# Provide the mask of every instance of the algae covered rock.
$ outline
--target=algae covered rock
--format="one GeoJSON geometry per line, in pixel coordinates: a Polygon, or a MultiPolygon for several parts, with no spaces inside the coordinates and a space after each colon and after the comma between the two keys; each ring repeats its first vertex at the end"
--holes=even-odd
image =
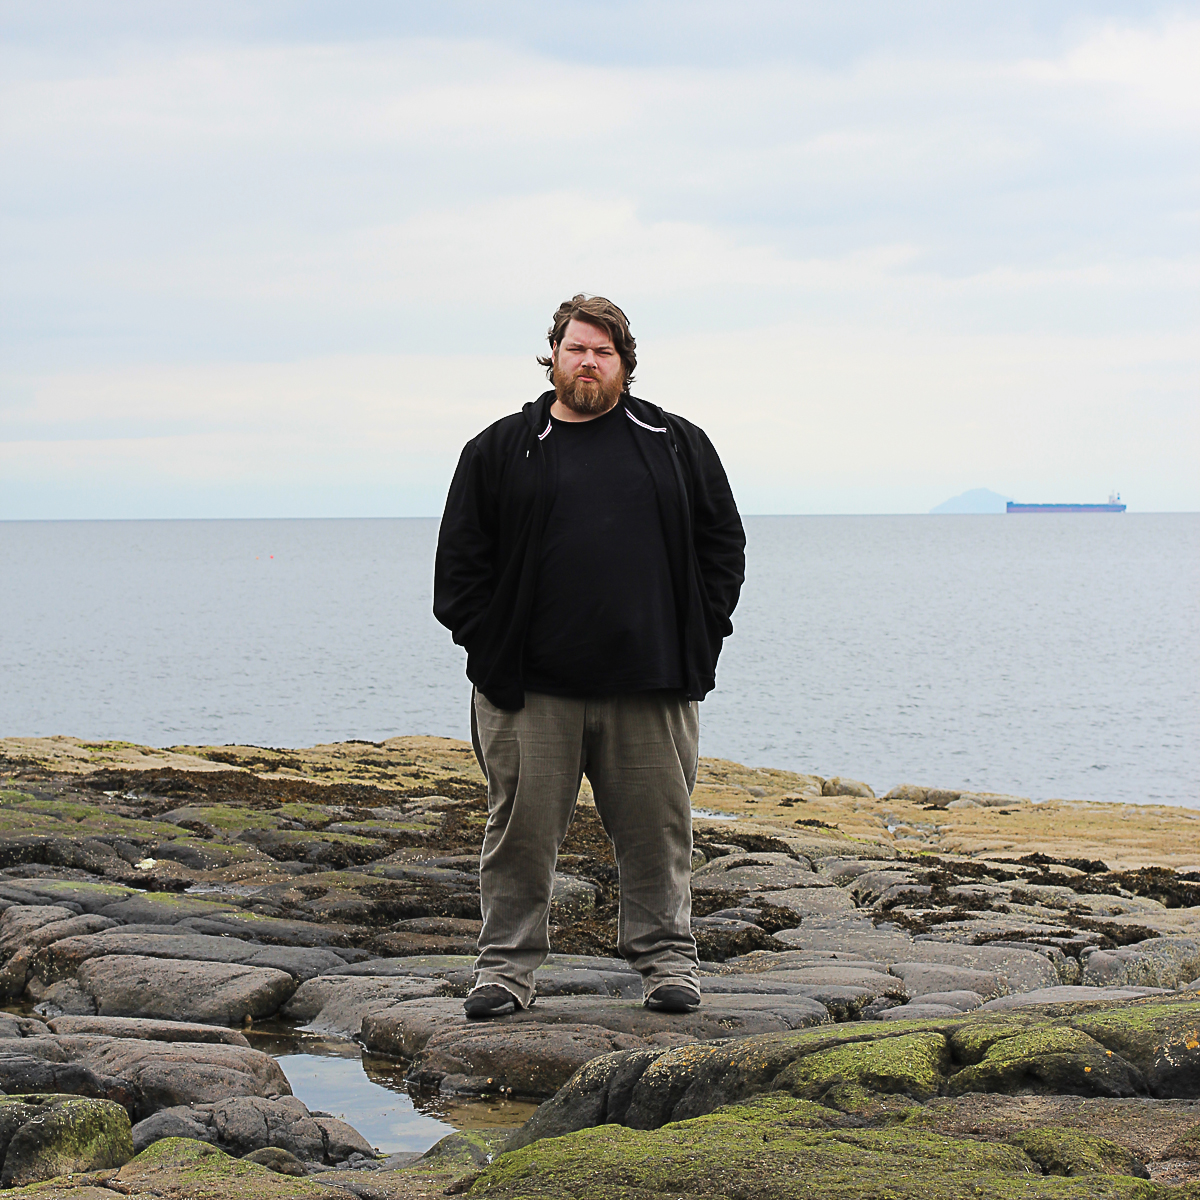
{"type": "Polygon", "coordinates": [[[1151,1178],[1145,1165],[1123,1146],[1105,1138],[1090,1136],[1075,1129],[1044,1127],[1022,1133],[1009,1140],[1011,1144],[1023,1150],[1049,1175],[1077,1176],[1099,1174],[1128,1176],[1146,1179],[1151,1178]]]}
{"type": "Polygon", "coordinates": [[[150,1195],[186,1198],[220,1198],[224,1200],[348,1200],[344,1189],[326,1186],[316,1181],[283,1176],[258,1163],[231,1157],[216,1147],[203,1142],[171,1138],[157,1142],[128,1162],[106,1185],[114,1192],[129,1195],[150,1195]]]}
{"type": "Polygon", "coordinates": [[[849,1099],[866,1093],[903,1094],[919,1101],[939,1094],[950,1059],[946,1037],[930,1030],[838,1046],[799,1058],[776,1078],[776,1086],[812,1100],[828,1099],[838,1108],[846,1107],[849,1099]]]}
{"type": "MultiPolygon", "coordinates": [[[[752,1197],[756,1200],[951,1200],[980,1196],[998,1200],[1162,1200],[1181,1194],[1131,1177],[1100,1173],[1078,1178],[1046,1177],[1040,1164],[1017,1145],[941,1135],[899,1125],[879,1129],[853,1128],[840,1115],[777,1093],[647,1132],[606,1124],[506,1153],[484,1168],[471,1187],[468,1195],[503,1200],[582,1200],[594,1197],[752,1197]]],[[[1093,1146],[1096,1161],[1105,1161],[1103,1153],[1093,1146]]]]}
{"type": "Polygon", "coordinates": [[[1158,1003],[1144,1001],[1079,1015],[1072,1019],[1072,1025],[1109,1049],[1135,1064],[1144,1076],[1151,1096],[1200,1099],[1200,1001],[1188,1000],[1168,1000],[1158,1003]]]}
{"type": "Polygon", "coordinates": [[[33,1095],[3,1098],[0,1103],[0,1137],[5,1142],[0,1182],[5,1187],[16,1187],[71,1173],[119,1167],[132,1159],[134,1151],[128,1114],[122,1106],[111,1101],[70,1096],[33,1095]]]}
{"type": "Polygon", "coordinates": [[[1146,1086],[1142,1073],[1133,1065],[1078,1029],[1059,1027],[1037,1027],[1005,1037],[999,1037],[985,1052],[979,1062],[960,1071],[950,1079],[950,1091],[954,1096],[970,1092],[1008,1092],[1035,1091],[1114,1097],[1144,1094],[1146,1086]]]}

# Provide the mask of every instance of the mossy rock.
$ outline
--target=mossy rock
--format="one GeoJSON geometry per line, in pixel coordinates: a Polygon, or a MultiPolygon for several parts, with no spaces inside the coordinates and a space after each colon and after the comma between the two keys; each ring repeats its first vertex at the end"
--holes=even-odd
{"type": "Polygon", "coordinates": [[[20,808],[9,808],[0,811],[0,836],[13,837],[64,832],[62,822],[44,814],[30,813],[20,808]]]}
{"type": "Polygon", "coordinates": [[[165,819],[173,823],[194,822],[202,824],[220,832],[238,832],[251,829],[267,830],[276,828],[281,818],[278,810],[268,812],[222,804],[208,805],[190,804],[163,815],[165,819]]]}
{"type": "Polygon", "coordinates": [[[9,1188],[46,1180],[74,1172],[83,1172],[122,1166],[134,1156],[129,1116],[124,1107],[112,1101],[71,1096],[37,1094],[6,1097],[0,1101],[0,1122],[8,1136],[0,1183],[9,1188]]]}
{"type": "Polygon", "coordinates": [[[488,1164],[499,1154],[510,1131],[506,1129],[486,1129],[482,1130],[461,1130],[444,1137],[426,1152],[419,1161],[426,1165],[432,1164],[439,1169],[448,1168],[477,1169],[488,1164]]]}
{"type": "Polygon", "coordinates": [[[1177,1158],[1200,1162],[1200,1123],[1193,1126],[1174,1140],[1161,1155],[1165,1159],[1177,1158]]]}
{"type": "Polygon", "coordinates": [[[1157,1097],[1187,1099],[1200,1098],[1200,1002],[1190,998],[1182,1001],[1142,1002],[1079,1015],[1071,1018],[1071,1025],[1138,1067],[1145,1077],[1149,1093],[1157,1097]]]}
{"type": "Polygon", "coordinates": [[[1049,1027],[1050,1021],[1025,1016],[1006,1014],[998,1017],[969,1020],[948,1031],[948,1038],[951,1050],[957,1062],[967,1065],[974,1065],[980,1062],[993,1046],[1000,1041],[1026,1033],[1032,1028],[1049,1027]]]}
{"type": "Polygon", "coordinates": [[[84,908],[93,911],[96,906],[115,902],[141,894],[138,890],[124,885],[96,883],[82,880],[52,879],[39,878],[32,882],[38,893],[75,900],[82,896],[90,903],[91,909],[85,903],[84,908]]]}
{"type": "Polygon", "coordinates": [[[812,1100],[824,1100],[835,1107],[851,1109],[862,1106],[870,1093],[899,1093],[921,1101],[936,1095],[943,1085],[950,1058],[946,1037],[930,1030],[840,1046],[802,1057],[791,1064],[775,1079],[776,1086],[812,1100]]]}
{"type": "Polygon", "coordinates": [[[646,1132],[609,1124],[540,1142],[504,1155],[483,1170],[466,1194],[498,1200],[645,1200],[662,1197],[786,1200],[958,1200],[977,1196],[995,1200],[1161,1200],[1180,1197],[1179,1191],[1120,1176],[1093,1175],[1083,1179],[1044,1176],[1039,1166],[1017,1146],[948,1137],[902,1126],[885,1129],[821,1129],[816,1106],[773,1096],[646,1132]]]}
{"type": "Polygon", "coordinates": [[[1148,1179],[1149,1173],[1144,1164],[1126,1148],[1111,1140],[1085,1134],[1076,1129],[1048,1126],[1020,1133],[1008,1141],[1023,1151],[1047,1174],[1074,1177],[1086,1175],[1117,1175],[1148,1179]]]}
{"type": "Polygon", "coordinates": [[[26,804],[30,802],[34,802],[36,798],[29,794],[17,790],[7,789],[0,789],[0,806],[20,804],[26,804]]]}
{"type": "Polygon", "coordinates": [[[280,806],[275,815],[289,820],[302,822],[306,824],[317,825],[325,824],[335,819],[333,815],[326,806],[318,804],[302,802],[287,802],[280,806]]]}
{"type": "Polygon", "coordinates": [[[116,818],[107,810],[99,806],[62,798],[38,799],[31,796],[20,804],[21,810],[27,812],[39,812],[56,818],[62,821],[78,822],[90,818],[100,818],[119,823],[123,818],[116,818]]]}
{"type": "Polygon", "coordinates": [[[125,1166],[112,1182],[128,1194],[147,1194],[177,1197],[183,1200],[220,1197],[226,1200],[346,1200],[345,1190],[328,1187],[316,1181],[282,1176],[261,1165],[232,1157],[215,1147],[193,1139],[167,1138],[154,1143],[125,1166]]]}
{"type": "Polygon", "coordinates": [[[1145,1093],[1145,1080],[1137,1068],[1078,1029],[1046,1025],[994,1041],[977,1064],[967,1067],[950,1078],[949,1091],[952,1096],[971,1092],[995,1092],[1014,1093],[1027,1091],[1093,1096],[1126,1097],[1145,1093]]]}
{"type": "MultiPolygon", "coordinates": [[[[369,849],[374,852],[380,852],[380,841],[353,834],[303,830],[282,830],[272,829],[269,833],[269,844],[284,846],[288,845],[323,844],[369,849]]],[[[245,839],[253,844],[266,839],[262,831],[249,830],[245,839]]]]}

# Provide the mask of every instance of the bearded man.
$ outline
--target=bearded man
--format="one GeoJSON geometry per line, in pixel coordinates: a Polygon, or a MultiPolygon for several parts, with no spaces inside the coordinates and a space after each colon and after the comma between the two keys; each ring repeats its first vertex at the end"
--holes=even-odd
{"type": "Polygon", "coordinates": [[[641,973],[646,1006],[672,1012],[692,1012],[700,1003],[696,948],[690,926],[691,801],[698,761],[698,703],[714,687],[716,662],[744,579],[744,534],[729,484],[714,448],[700,428],[628,393],[637,359],[626,315],[610,300],[578,294],[558,307],[549,331],[550,357],[541,359],[554,388],[470,440],[460,456],[439,530],[433,612],[467,651],[474,747],[487,780],[489,811],[480,864],[482,924],[473,985],[464,1005],[467,1016],[481,1019],[527,1007],[535,1000],[534,973],[549,951],[548,922],[555,866],[585,773],[618,864],[620,887],[618,950],[641,973]]]}

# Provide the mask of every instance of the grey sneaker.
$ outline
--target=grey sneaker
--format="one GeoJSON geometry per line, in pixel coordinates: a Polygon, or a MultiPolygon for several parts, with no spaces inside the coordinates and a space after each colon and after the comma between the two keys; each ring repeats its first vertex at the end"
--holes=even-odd
{"type": "Polygon", "coordinates": [[[473,1019],[485,1019],[514,1012],[520,1007],[514,995],[501,985],[489,984],[474,988],[464,1001],[464,1012],[467,1017],[473,1019]]]}
{"type": "Polygon", "coordinates": [[[645,1007],[652,1010],[670,1013],[693,1013],[701,1004],[701,998],[699,994],[684,986],[667,984],[654,989],[643,1001],[645,1007]]]}

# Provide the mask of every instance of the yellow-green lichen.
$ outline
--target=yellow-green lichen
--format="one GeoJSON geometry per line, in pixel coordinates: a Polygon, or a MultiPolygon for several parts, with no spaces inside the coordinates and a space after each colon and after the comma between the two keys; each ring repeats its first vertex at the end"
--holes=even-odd
{"type": "Polygon", "coordinates": [[[1075,1176],[1102,1174],[1149,1178],[1144,1165],[1126,1148],[1108,1139],[1088,1135],[1075,1129],[1052,1126],[1022,1132],[1010,1139],[1010,1143],[1022,1150],[1049,1175],[1075,1176]]]}
{"type": "Polygon", "coordinates": [[[709,1115],[644,1132],[609,1124],[537,1143],[500,1157],[475,1180],[468,1195],[499,1200],[646,1200],[657,1197],[731,1197],[773,1200],[956,1200],[984,1195],[990,1200],[1162,1200],[1176,1192],[1119,1176],[1092,1176],[1085,1180],[1043,1176],[1039,1167],[1019,1148],[906,1128],[830,1130],[808,1127],[813,1108],[788,1109],[788,1102],[779,1097],[717,1110],[709,1115]]]}
{"type": "Polygon", "coordinates": [[[848,1087],[844,1102],[855,1108],[861,1101],[863,1092],[901,1093],[916,1099],[926,1099],[937,1094],[943,1082],[950,1058],[946,1039],[941,1033],[926,1031],[840,1046],[802,1057],[788,1066],[777,1079],[775,1085],[811,1099],[823,1098],[832,1093],[831,1100],[836,1105],[838,1092],[848,1087]]]}

